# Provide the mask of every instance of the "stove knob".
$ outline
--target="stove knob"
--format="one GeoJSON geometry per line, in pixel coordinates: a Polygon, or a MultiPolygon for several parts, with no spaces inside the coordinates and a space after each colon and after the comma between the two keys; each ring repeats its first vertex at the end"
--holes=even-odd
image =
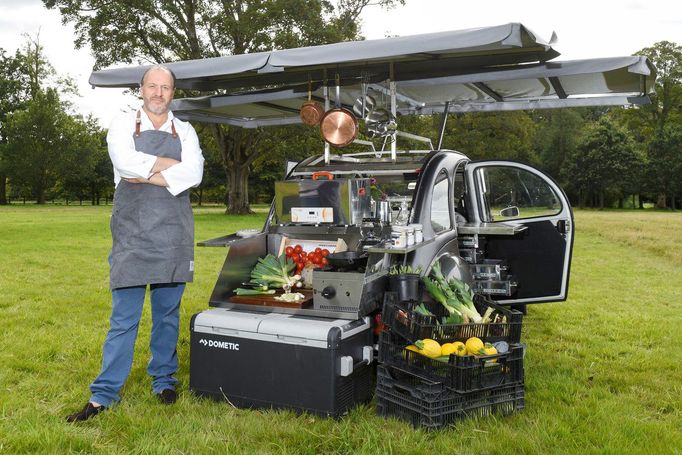
{"type": "Polygon", "coordinates": [[[326,298],[327,299],[332,299],[336,295],[336,291],[334,287],[330,286],[328,286],[323,289],[321,293],[322,297],[326,298]]]}

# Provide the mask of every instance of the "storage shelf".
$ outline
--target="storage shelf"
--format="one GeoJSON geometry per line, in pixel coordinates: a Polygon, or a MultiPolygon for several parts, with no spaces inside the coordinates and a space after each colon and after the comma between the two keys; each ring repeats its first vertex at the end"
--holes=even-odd
{"type": "Polygon", "coordinates": [[[368,251],[370,253],[377,253],[400,254],[406,254],[416,250],[417,249],[434,242],[434,239],[430,239],[407,247],[401,248],[397,248],[390,245],[390,242],[384,242],[375,246],[369,248],[368,251]]]}

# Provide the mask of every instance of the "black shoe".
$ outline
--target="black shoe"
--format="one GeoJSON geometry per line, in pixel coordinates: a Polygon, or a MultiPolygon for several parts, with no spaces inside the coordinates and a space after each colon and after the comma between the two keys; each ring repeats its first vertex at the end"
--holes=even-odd
{"type": "Polygon", "coordinates": [[[101,405],[96,407],[89,401],[82,410],[76,413],[67,416],[66,418],[67,422],[71,422],[84,421],[90,418],[95,416],[106,409],[106,407],[101,405]]]}
{"type": "Polygon", "coordinates": [[[163,391],[157,394],[156,395],[161,402],[168,405],[173,404],[177,401],[177,394],[175,390],[171,389],[164,389],[163,391]]]}

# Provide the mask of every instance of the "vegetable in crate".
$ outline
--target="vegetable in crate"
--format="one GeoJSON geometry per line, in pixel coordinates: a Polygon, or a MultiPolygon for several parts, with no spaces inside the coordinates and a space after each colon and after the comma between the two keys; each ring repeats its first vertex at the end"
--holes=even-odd
{"type": "Polygon", "coordinates": [[[430,295],[448,311],[449,315],[445,320],[447,324],[454,324],[471,322],[476,323],[482,323],[482,318],[474,306],[472,293],[470,288],[466,284],[455,278],[446,280],[442,273],[440,263],[436,261],[432,267],[431,277],[424,277],[425,286],[430,295]]]}
{"type": "Polygon", "coordinates": [[[463,356],[467,355],[467,349],[464,343],[458,341],[451,343],[444,343],[441,347],[441,356],[448,356],[452,354],[458,356],[463,356]]]}
{"type": "Polygon", "coordinates": [[[409,345],[405,347],[406,350],[413,351],[430,358],[437,358],[441,356],[441,345],[436,341],[432,339],[425,339],[416,341],[413,345],[409,345]]]}

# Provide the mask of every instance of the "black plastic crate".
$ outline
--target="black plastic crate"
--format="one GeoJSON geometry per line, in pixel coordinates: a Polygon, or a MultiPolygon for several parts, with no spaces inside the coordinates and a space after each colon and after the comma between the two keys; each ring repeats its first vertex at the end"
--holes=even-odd
{"type": "Polygon", "coordinates": [[[443,316],[447,316],[447,310],[439,303],[424,301],[424,305],[436,316],[425,316],[415,312],[413,302],[398,302],[395,293],[387,292],[384,297],[384,301],[382,313],[382,321],[385,326],[390,327],[392,332],[399,335],[412,342],[426,338],[451,341],[464,341],[471,337],[477,337],[489,342],[505,341],[510,344],[520,342],[521,336],[523,314],[516,310],[506,308],[494,303],[487,298],[479,295],[475,296],[474,301],[479,313],[483,314],[488,308],[492,308],[495,314],[506,316],[506,322],[481,324],[443,324],[439,322],[443,316]]]}
{"type": "Polygon", "coordinates": [[[462,356],[450,355],[447,363],[442,361],[427,357],[419,353],[404,349],[408,344],[405,340],[388,332],[384,332],[380,335],[379,344],[379,361],[387,365],[397,367],[436,382],[440,382],[458,392],[468,392],[524,382],[524,368],[523,364],[524,348],[521,344],[510,344],[508,352],[489,356],[462,356]]]}
{"type": "Polygon", "coordinates": [[[409,422],[414,426],[430,429],[441,428],[466,417],[482,417],[494,414],[508,415],[525,407],[524,383],[520,383],[476,392],[461,393],[446,387],[443,383],[431,381],[397,368],[379,365],[377,370],[376,410],[378,415],[388,417],[393,416],[409,422]]]}

